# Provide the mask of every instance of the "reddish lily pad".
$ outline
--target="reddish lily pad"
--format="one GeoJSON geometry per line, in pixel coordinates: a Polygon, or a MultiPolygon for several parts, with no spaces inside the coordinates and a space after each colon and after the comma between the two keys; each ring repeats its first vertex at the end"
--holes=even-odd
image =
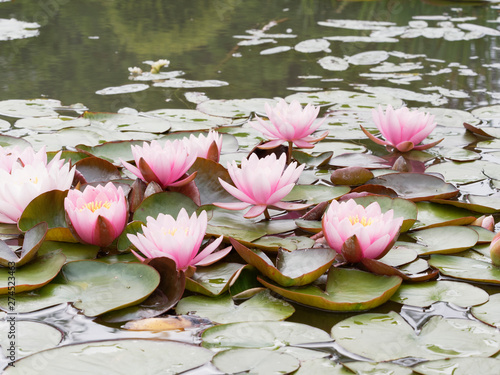
{"type": "Polygon", "coordinates": [[[286,298],[300,303],[309,306],[332,311],[360,311],[370,309],[385,303],[394,294],[401,284],[402,280],[399,276],[381,276],[366,272],[354,269],[331,268],[328,275],[328,279],[325,291],[314,285],[299,287],[285,288],[271,283],[260,278],[259,281],[268,288],[286,298]]]}
{"type": "Polygon", "coordinates": [[[427,200],[433,198],[452,198],[458,194],[458,190],[451,184],[445,182],[439,178],[431,175],[418,173],[393,173],[377,177],[367,182],[367,184],[381,185],[389,188],[395,191],[399,197],[415,202],[427,200]]]}
{"type": "Polygon", "coordinates": [[[330,248],[307,249],[299,249],[291,252],[281,249],[277,252],[276,267],[266,254],[257,249],[249,249],[231,238],[231,243],[240,256],[247,262],[253,265],[262,273],[283,286],[300,286],[308,284],[320,277],[332,264],[336,256],[336,252],[330,248]]]}
{"type": "Polygon", "coordinates": [[[113,180],[120,179],[121,175],[117,167],[108,161],[97,157],[88,157],[79,161],[75,164],[77,171],[81,173],[84,178],[86,183],[99,182],[107,183],[109,180],[113,180]]]}

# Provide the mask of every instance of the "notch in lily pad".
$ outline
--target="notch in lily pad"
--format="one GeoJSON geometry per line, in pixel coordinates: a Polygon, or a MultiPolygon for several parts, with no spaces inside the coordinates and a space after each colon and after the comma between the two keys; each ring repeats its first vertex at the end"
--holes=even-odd
{"type": "Polygon", "coordinates": [[[0,265],[7,267],[11,264],[14,263],[17,268],[27,263],[34,258],[45,238],[48,228],[48,224],[45,222],[41,222],[29,230],[25,233],[22,247],[19,255],[8,246],[4,241],[0,240],[0,265]]]}

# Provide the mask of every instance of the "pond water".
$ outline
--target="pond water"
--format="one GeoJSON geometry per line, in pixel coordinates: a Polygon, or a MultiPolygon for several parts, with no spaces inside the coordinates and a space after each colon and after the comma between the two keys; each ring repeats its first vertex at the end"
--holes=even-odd
{"type": "MultiPolygon", "coordinates": [[[[226,117],[223,121],[211,118],[207,126],[197,128],[179,121],[171,130],[203,130],[220,125],[241,125],[253,111],[263,115],[263,103],[250,100],[248,112],[218,99],[284,98],[294,94],[303,103],[310,102],[325,106],[321,113],[330,115],[328,141],[337,141],[334,157],[346,151],[384,156],[388,153],[365,138],[358,125],[374,128],[368,109],[384,104],[424,108],[437,116],[439,126],[431,137],[432,142],[445,137],[441,148],[419,157],[413,167],[442,174],[447,181],[459,187],[461,200],[473,203],[466,195],[477,197],[493,196],[490,206],[483,200],[478,204],[490,207],[496,216],[500,208],[499,142],[500,105],[500,4],[485,1],[403,0],[371,1],[257,0],[179,1],[143,0],[139,2],[103,0],[99,1],[0,1],[0,127],[3,135],[25,138],[38,148],[45,144],[50,152],[82,143],[92,146],[115,140],[156,138],[143,125],[113,118],[105,118],[113,132],[105,134],[82,125],[76,133],[65,132],[60,115],[71,121],[85,111],[119,113],[133,116],[150,111],[173,109],[199,109],[206,114],[226,117]],[[43,107],[52,112],[50,122],[44,114],[12,115],[30,106],[5,102],[11,99],[51,99],[60,101],[43,107]],[[138,67],[148,73],[151,62],[167,58],[171,64],[162,68],[163,78],[129,74],[129,68],[138,67]],[[493,138],[476,137],[462,127],[464,121],[486,129],[493,138]],[[336,91],[343,93],[334,101],[329,101],[329,94],[336,91]],[[353,92],[373,95],[353,97],[353,92]],[[456,164],[465,161],[475,165],[456,164]]],[[[60,345],[118,338],[162,338],[199,344],[198,329],[182,332],[126,331],[121,324],[103,323],[97,318],[88,318],[68,303],[21,315],[20,320],[46,322],[64,333],[60,345]]],[[[385,314],[396,311],[417,331],[432,317],[461,318],[476,322],[469,306],[436,302],[430,307],[415,307],[390,301],[369,312],[385,314]]],[[[360,313],[322,311],[292,302],[296,312],[286,321],[304,323],[329,332],[336,323],[360,313]]],[[[223,161],[242,158],[263,138],[245,124],[242,131],[233,126],[221,131],[231,135],[223,161]]],[[[420,203],[418,221],[413,228],[428,228],[437,223],[458,224],[459,213],[447,214],[428,207],[420,203]]],[[[361,355],[353,354],[336,342],[303,346],[322,349],[338,362],[364,359],[361,355]]],[[[329,185],[329,171],[311,167],[299,183],[329,185]]],[[[411,373],[407,367],[423,361],[416,354],[398,357],[393,374],[411,373]]],[[[500,274],[486,280],[469,277],[486,283],[468,281],[492,295],[499,292],[500,274]]],[[[221,374],[211,363],[191,373],[221,374]]],[[[482,248],[466,257],[484,261],[489,257],[482,248]]],[[[314,151],[323,153],[334,146],[317,145],[314,151]]],[[[400,239],[411,242],[420,239],[404,235],[400,239]]],[[[328,168],[348,165],[340,162],[329,164],[328,168]]],[[[0,362],[0,367],[9,363],[5,356],[0,362]]],[[[189,117],[188,112],[180,112],[177,117],[189,117]]],[[[296,229],[297,235],[312,234],[296,229]]],[[[440,280],[455,280],[442,274],[440,280]]]]}

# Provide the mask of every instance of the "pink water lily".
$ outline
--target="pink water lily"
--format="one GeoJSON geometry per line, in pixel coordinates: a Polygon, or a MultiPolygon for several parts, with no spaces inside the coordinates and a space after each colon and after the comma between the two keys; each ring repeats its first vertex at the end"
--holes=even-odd
{"type": "Polygon", "coordinates": [[[196,172],[188,176],[184,176],[196,159],[197,154],[190,151],[184,142],[180,140],[171,141],[167,140],[163,146],[158,142],[154,140],[150,143],[144,142],[142,147],[137,145],[131,147],[136,166],[133,165],[121,159],[122,164],[137,177],[148,183],[152,181],[156,182],[164,189],[170,186],[175,187],[185,185],[195,178],[196,172]]]}
{"type": "Polygon", "coordinates": [[[223,240],[223,235],[218,238],[199,252],[203,240],[206,233],[207,223],[207,216],[206,211],[202,211],[198,218],[195,212],[190,218],[185,208],[182,208],[179,213],[177,219],[169,215],[160,213],[156,219],[151,216],[147,217],[147,224],[142,226],[143,233],[138,233],[137,235],[129,234],[127,236],[132,243],[144,256],[139,255],[136,251],[132,251],[139,260],[144,261],[146,258],[167,257],[175,261],[178,270],[185,270],[190,266],[200,266],[209,265],[219,260],[230,252],[231,246],[218,252],[214,252],[223,240]]]}
{"type": "Polygon", "coordinates": [[[301,173],[305,165],[297,166],[296,162],[292,163],[286,168],[286,157],[283,153],[278,160],[275,154],[272,154],[260,159],[255,154],[251,154],[248,159],[242,159],[241,168],[238,168],[235,161],[228,163],[228,172],[235,186],[233,186],[219,178],[219,180],[224,189],[236,198],[242,201],[234,203],[214,203],[215,206],[231,210],[241,210],[253,205],[255,205],[243,216],[247,218],[253,218],[265,213],[267,218],[267,207],[270,206],[287,210],[299,210],[309,206],[308,204],[299,204],[284,202],[280,202],[293,188],[301,173]]]}
{"type": "Polygon", "coordinates": [[[36,154],[33,150],[29,148],[15,156],[17,159],[10,164],[10,168],[0,168],[0,223],[17,223],[23,211],[34,198],[46,192],[53,190],[68,190],[72,184],[75,172],[75,167],[71,168],[70,164],[60,159],[61,153],[56,154],[52,160],[48,163],[44,148],[36,154]]]}
{"type": "Polygon", "coordinates": [[[492,262],[495,266],[500,267],[500,232],[494,236],[490,244],[490,259],[491,257],[492,262]]]}
{"type": "Polygon", "coordinates": [[[293,100],[289,106],[284,99],[280,99],[277,105],[273,109],[267,102],[265,105],[266,113],[270,121],[265,121],[257,116],[257,121],[250,124],[256,129],[262,132],[270,141],[258,147],[266,150],[267,149],[275,148],[284,142],[288,142],[290,149],[292,143],[301,148],[314,148],[313,143],[317,142],[323,139],[328,135],[328,131],[316,137],[310,135],[317,130],[323,121],[316,121],[320,109],[308,103],[304,109],[297,100],[293,100]]]}
{"type": "Polygon", "coordinates": [[[375,143],[396,149],[401,152],[406,152],[412,150],[424,150],[434,146],[443,140],[427,144],[420,144],[433,130],[437,124],[434,120],[434,115],[416,110],[411,111],[406,107],[395,109],[389,104],[384,114],[381,107],[372,110],[372,116],[375,124],[385,139],[384,141],[374,136],[361,126],[362,131],[375,143]]]}
{"type": "Polygon", "coordinates": [[[83,192],[78,190],[70,190],[64,201],[65,210],[70,223],[76,234],[82,242],[103,247],[110,245],[122,232],[127,224],[128,210],[124,192],[121,187],[116,188],[114,184],[110,182],[104,186],[100,185],[95,187],[91,186],[87,186],[83,192]]]}
{"type": "MultiPolygon", "coordinates": [[[[0,147],[0,168],[10,173],[13,165],[17,162],[23,165],[29,164],[33,164],[35,160],[43,162],[44,165],[47,165],[47,155],[45,150],[45,146],[37,152],[31,147],[27,147],[22,150],[17,146],[11,147],[0,147]]],[[[61,162],[60,160],[56,162],[61,162]]]]}
{"type": "Polygon", "coordinates": [[[221,134],[220,134],[215,131],[211,130],[208,135],[200,134],[197,137],[192,134],[188,137],[184,138],[183,140],[190,150],[197,155],[197,157],[208,159],[218,162],[220,157],[223,139],[221,134]]]}
{"type": "Polygon", "coordinates": [[[374,202],[365,208],[351,199],[340,203],[334,199],[323,217],[322,224],[323,232],[326,240],[330,247],[343,256],[346,261],[355,263],[360,261],[364,258],[374,259],[378,259],[382,257],[388,252],[395,242],[404,218],[393,218],[393,210],[390,210],[383,214],[378,203],[374,202]]]}

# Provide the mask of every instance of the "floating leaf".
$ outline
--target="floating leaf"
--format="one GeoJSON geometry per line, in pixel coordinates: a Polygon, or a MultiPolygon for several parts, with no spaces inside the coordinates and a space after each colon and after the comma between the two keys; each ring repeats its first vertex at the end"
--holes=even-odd
{"type": "Polygon", "coordinates": [[[365,168],[369,169],[386,168],[390,168],[389,163],[385,159],[369,154],[347,153],[345,154],[339,155],[332,158],[329,162],[330,165],[340,167],[354,167],[362,165],[365,168]]]}
{"type": "Polygon", "coordinates": [[[500,364],[500,360],[495,358],[473,357],[468,358],[454,358],[430,361],[416,365],[413,369],[419,374],[426,375],[439,375],[443,374],[464,375],[476,374],[487,375],[497,375],[500,364]]]}
{"type": "Polygon", "coordinates": [[[138,92],[145,90],[149,88],[149,85],[143,84],[129,84],[120,86],[113,87],[109,87],[96,91],[95,93],[99,95],[109,95],[122,94],[138,92]]]}
{"type": "Polygon", "coordinates": [[[389,361],[407,357],[423,358],[429,360],[454,357],[490,356],[496,353],[500,348],[500,332],[479,322],[461,319],[446,319],[440,316],[432,316],[425,324],[418,335],[410,325],[400,316],[393,311],[386,314],[374,313],[358,315],[346,319],[336,324],[332,329],[332,336],[339,345],[350,352],[375,361],[389,361]]]}
{"type": "Polygon", "coordinates": [[[249,249],[231,238],[231,243],[240,256],[247,262],[253,265],[262,273],[283,286],[299,286],[311,283],[322,275],[332,264],[336,256],[336,252],[330,248],[307,249],[300,249],[290,252],[279,248],[276,260],[276,267],[265,253],[257,249],[249,249]]]}
{"type": "Polygon", "coordinates": [[[278,103],[273,99],[255,98],[253,99],[243,99],[221,100],[208,100],[198,104],[197,109],[198,110],[209,115],[233,118],[249,117],[251,113],[256,112],[256,113],[265,114],[265,103],[267,103],[273,107],[278,103]]]}
{"type": "Polygon", "coordinates": [[[14,346],[16,355],[12,356],[16,359],[30,355],[40,351],[52,348],[58,345],[62,339],[62,332],[50,325],[42,323],[30,321],[8,320],[0,321],[0,344],[2,348],[3,355],[8,358],[11,354],[9,350],[11,346],[14,346]],[[15,326],[12,326],[12,322],[15,322],[15,326]]]}
{"type": "Polygon", "coordinates": [[[10,375],[23,374],[37,368],[37,375],[52,375],[56,373],[67,374],[74,373],[75,369],[83,373],[119,373],[123,374],[144,372],[144,363],[148,365],[148,371],[155,374],[177,374],[200,366],[210,361],[213,355],[211,351],[197,346],[173,341],[144,339],[122,339],[82,343],[64,346],[40,352],[15,362],[15,367],[8,367],[4,373],[10,375]],[[40,366],[40,363],[45,363],[45,366],[40,366]],[[51,361],[46,362],[49,356],[51,361]]]}
{"type": "Polygon", "coordinates": [[[394,276],[381,276],[353,269],[331,268],[328,277],[326,290],[322,290],[318,286],[312,285],[302,287],[284,288],[280,286],[272,284],[260,278],[258,280],[270,289],[286,298],[300,303],[305,305],[333,311],[357,311],[371,309],[384,303],[396,292],[402,281],[401,277],[394,276]]]}
{"type": "Polygon", "coordinates": [[[391,104],[394,108],[398,108],[403,105],[403,101],[385,93],[381,93],[376,95],[363,93],[354,91],[332,90],[326,90],[321,92],[309,93],[298,93],[287,96],[285,100],[289,102],[296,100],[303,104],[326,105],[337,105],[336,108],[341,109],[356,107],[357,109],[366,111],[372,108],[376,108],[380,105],[386,105],[391,104]]]}
{"type": "MultiPolygon", "coordinates": [[[[417,222],[414,224],[413,229],[431,228],[454,225],[465,225],[470,224],[476,219],[476,215],[468,210],[463,208],[451,206],[447,204],[440,204],[432,202],[417,202],[418,215],[417,216],[417,222]]],[[[437,200],[440,203],[447,202],[443,199],[437,200]]]]}
{"type": "Polygon", "coordinates": [[[452,161],[433,165],[426,169],[426,173],[438,173],[442,174],[447,182],[458,184],[465,184],[480,181],[486,179],[486,175],[482,171],[489,162],[479,160],[467,163],[461,163],[452,161]]]}
{"type": "Polygon", "coordinates": [[[0,240],[0,264],[4,267],[10,267],[14,262],[16,267],[20,267],[34,258],[43,242],[47,232],[48,227],[46,222],[41,222],[29,230],[25,233],[21,252],[19,256],[4,242],[0,240]]]}
{"type": "Polygon", "coordinates": [[[88,157],[79,161],[75,164],[77,171],[81,173],[87,183],[98,182],[106,183],[110,180],[116,180],[121,178],[121,175],[118,169],[110,162],[100,158],[96,157],[88,157]]]}
{"type": "Polygon", "coordinates": [[[317,204],[326,201],[330,201],[339,197],[349,192],[351,188],[344,186],[336,186],[314,185],[295,185],[290,193],[281,200],[286,201],[304,201],[309,204],[317,204]]]}
{"type": "Polygon", "coordinates": [[[59,250],[66,256],[66,262],[74,261],[79,260],[83,260],[94,259],[97,255],[100,248],[97,246],[85,244],[76,243],[72,243],[57,241],[44,241],[41,246],[38,252],[38,255],[43,255],[54,251],[59,250]]]}
{"type": "Polygon", "coordinates": [[[481,304],[487,301],[490,296],[483,290],[463,282],[443,281],[431,281],[426,283],[414,284],[406,284],[401,286],[396,293],[392,296],[391,300],[402,304],[415,306],[426,307],[431,305],[432,303],[442,301],[452,303],[463,308],[481,304]]]}
{"type": "Polygon", "coordinates": [[[93,146],[89,146],[81,144],[77,145],[76,148],[77,150],[81,150],[89,153],[96,157],[102,158],[115,163],[120,163],[120,158],[127,161],[134,160],[131,147],[137,145],[142,146],[144,142],[142,141],[133,141],[119,141],[107,142],[99,145],[93,146]]]}
{"type": "Polygon", "coordinates": [[[181,315],[190,313],[209,319],[214,322],[224,324],[228,323],[252,321],[284,320],[293,314],[295,310],[291,305],[284,301],[271,296],[268,290],[264,290],[241,304],[236,305],[229,294],[214,298],[203,296],[189,296],[180,300],[176,307],[176,313],[181,315]]]}
{"type": "Polygon", "coordinates": [[[326,358],[316,358],[318,359],[313,359],[302,361],[300,368],[293,374],[296,375],[324,374],[327,375],[353,375],[353,373],[340,364],[326,358]]]}
{"type": "Polygon", "coordinates": [[[496,284],[500,284],[500,268],[489,263],[457,256],[437,255],[432,255],[429,261],[430,265],[440,270],[441,274],[461,279],[474,281],[485,282],[496,284]]]}
{"type": "Polygon", "coordinates": [[[161,192],[159,193],[153,194],[144,200],[139,206],[134,213],[133,220],[145,223],[147,222],[147,217],[150,216],[156,219],[160,213],[167,214],[177,218],[179,212],[183,207],[189,215],[196,211],[197,205],[188,197],[180,193],[174,192],[161,192]]]}
{"type": "Polygon", "coordinates": [[[472,307],[471,312],[474,317],[479,320],[490,325],[500,328],[500,294],[495,294],[489,297],[489,301],[480,306],[472,307]]]}
{"type": "Polygon", "coordinates": [[[214,326],[204,331],[202,335],[202,346],[206,348],[228,349],[233,348],[274,348],[274,349],[288,345],[298,345],[310,343],[331,342],[331,337],[323,330],[303,324],[284,321],[274,322],[268,321],[266,322],[254,322],[232,323],[214,326]]]}
{"type": "Polygon", "coordinates": [[[265,236],[251,243],[246,245],[268,251],[278,251],[280,247],[289,251],[293,251],[299,249],[306,249],[311,248],[315,245],[315,241],[308,237],[300,236],[279,237],[275,236],[265,236]]]}
{"type": "Polygon", "coordinates": [[[59,100],[47,99],[34,99],[28,100],[12,99],[10,100],[6,100],[0,101],[0,114],[5,116],[17,118],[34,117],[39,117],[58,116],[58,113],[54,109],[63,106],[59,100]]]}
{"type": "Polygon", "coordinates": [[[393,375],[412,375],[414,374],[411,368],[401,366],[394,363],[377,363],[362,361],[358,361],[354,362],[345,362],[344,366],[353,371],[357,374],[367,374],[393,375]]]}
{"type": "Polygon", "coordinates": [[[235,263],[226,263],[218,262],[216,264],[204,267],[197,267],[196,271],[192,277],[186,279],[186,289],[191,291],[200,293],[209,296],[218,296],[228,290],[230,282],[244,266],[243,264],[235,263]]]}
{"type": "MultiPolygon", "coordinates": [[[[33,290],[41,287],[50,282],[58,274],[66,259],[64,255],[60,252],[53,252],[37,258],[26,265],[13,271],[9,268],[0,268],[0,294],[8,294],[12,288],[11,277],[15,277],[16,309],[17,311],[19,307],[18,297],[21,292],[33,290]]],[[[7,309],[7,303],[2,304],[2,308],[7,309]]]]}
{"type": "Polygon", "coordinates": [[[466,227],[456,226],[442,226],[444,227],[439,227],[421,230],[413,233],[407,234],[421,244],[427,248],[422,252],[419,253],[422,255],[437,254],[435,253],[446,254],[457,253],[472,247],[477,243],[479,236],[474,230],[466,227]]]}
{"type": "Polygon", "coordinates": [[[227,374],[244,373],[248,373],[257,375],[262,374],[281,374],[290,373],[296,370],[300,367],[300,363],[298,359],[288,354],[262,349],[233,349],[220,352],[215,355],[212,362],[219,370],[227,374]]]}
{"type": "Polygon", "coordinates": [[[330,46],[330,42],[324,39],[310,39],[308,40],[302,41],[300,42],[294,47],[296,51],[304,53],[312,53],[324,51],[329,51],[328,47],[330,46]]]}

